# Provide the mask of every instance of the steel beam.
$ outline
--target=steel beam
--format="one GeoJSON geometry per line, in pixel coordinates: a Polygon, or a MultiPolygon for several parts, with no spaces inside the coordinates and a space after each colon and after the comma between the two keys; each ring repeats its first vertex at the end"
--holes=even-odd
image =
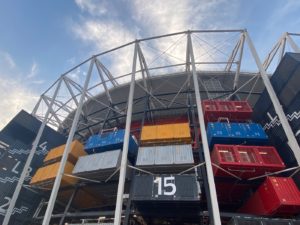
{"type": "Polygon", "coordinates": [[[65,217],[68,212],[74,198],[78,190],[78,186],[76,186],[66,206],[64,211],[63,215],[60,220],[59,225],[63,225],[63,223],[65,219],[65,217]]]}
{"type": "Polygon", "coordinates": [[[240,52],[239,53],[239,58],[236,70],[236,75],[235,73],[234,81],[233,90],[236,90],[238,86],[240,73],[241,64],[243,55],[244,44],[245,38],[244,34],[242,34],[241,39],[241,44],[239,48],[240,52]]]}
{"type": "Polygon", "coordinates": [[[206,164],[205,163],[207,175],[209,188],[209,193],[205,193],[209,195],[211,200],[212,214],[210,218],[212,222],[213,225],[221,225],[221,222],[219,209],[216,191],[213,173],[212,168],[209,148],[208,144],[206,131],[203,112],[202,109],[200,93],[197,73],[195,64],[195,60],[194,55],[192,43],[191,35],[190,33],[188,34],[189,48],[192,67],[192,73],[194,86],[194,90],[195,92],[197,109],[199,122],[201,132],[201,136],[203,148],[204,156],[206,164]]]}
{"type": "Polygon", "coordinates": [[[288,121],[282,107],[278,98],[275,91],[274,90],[265,70],[259,58],[255,48],[250,37],[247,32],[245,30],[245,34],[248,45],[254,59],[258,68],[266,89],[270,97],[272,103],[274,107],[276,113],[281,123],[285,133],[288,140],[288,143],[292,150],[294,154],[297,161],[298,165],[300,165],[300,149],[297,141],[288,121]]]}
{"type": "Polygon", "coordinates": [[[114,221],[114,225],[120,225],[121,223],[122,210],[123,202],[123,198],[125,181],[127,164],[127,159],[129,143],[130,131],[131,121],[132,115],[133,95],[134,97],[135,79],[136,68],[137,58],[137,41],[135,44],[132,69],[132,74],[129,93],[128,99],[128,103],[126,121],[124,139],[121,162],[119,178],[117,197],[115,212],[114,221]]]}
{"type": "Polygon", "coordinates": [[[95,58],[91,59],[91,60],[89,68],[84,85],[77,110],[75,115],[73,121],[69,134],[67,141],[62,158],[60,164],[54,184],[52,190],[50,198],[48,202],[47,209],[44,218],[42,225],[49,225],[51,217],[55,203],[58,192],[63,175],[69,152],[70,152],[71,144],[73,140],[74,135],[77,128],[79,117],[82,111],[82,108],[85,96],[92,73],[93,66],[95,62],[95,58]]]}
{"type": "Polygon", "coordinates": [[[287,34],[286,37],[287,40],[294,51],[294,52],[299,53],[300,53],[300,48],[299,47],[290,36],[290,35],[287,34]]]}
{"type": "Polygon", "coordinates": [[[33,158],[42,135],[47,121],[56,97],[59,91],[61,85],[62,79],[60,79],[58,83],[52,98],[51,102],[49,103],[48,108],[42,123],[35,139],[29,155],[24,166],[23,170],[19,179],[13,195],[6,213],[3,221],[2,225],[8,225],[11,216],[17,200],[24,182],[25,178],[27,175],[29,167],[33,158]]]}

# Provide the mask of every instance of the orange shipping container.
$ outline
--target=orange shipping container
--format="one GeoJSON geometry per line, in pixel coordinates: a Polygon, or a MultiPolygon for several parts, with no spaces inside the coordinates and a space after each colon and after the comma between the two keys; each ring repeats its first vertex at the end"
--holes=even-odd
{"type": "Polygon", "coordinates": [[[191,142],[191,138],[189,124],[187,123],[177,123],[175,124],[166,124],[158,125],[144,126],[142,129],[141,139],[141,143],[145,145],[149,144],[178,143],[189,143],[191,142]]]}
{"type": "Polygon", "coordinates": [[[141,136],[141,141],[149,142],[157,140],[156,139],[157,126],[155,125],[151,125],[149,126],[143,126],[141,136]]]}
{"type": "MultiPolygon", "coordinates": [[[[84,151],[84,147],[79,141],[75,140],[71,143],[70,152],[67,160],[74,164],[76,164],[77,161],[80,156],[86,155],[86,152],[84,151]]],[[[64,152],[65,146],[66,145],[63,145],[59,146],[50,150],[44,160],[44,163],[47,164],[60,161],[64,152]]]]}
{"type": "MultiPolygon", "coordinates": [[[[51,164],[44,167],[39,168],[33,177],[30,183],[30,184],[48,188],[51,188],[55,180],[59,168],[60,162],[56,162],[58,163],[51,164]]],[[[61,186],[66,186],[75,184],[77,181],[77,179],[72,177],[64,176],[63,176],[61,184],[61,186]]],[[[64,173],[71,174],[73,170],[74,166],[71,162],[67,162],[65,168],[64,173]]]]}

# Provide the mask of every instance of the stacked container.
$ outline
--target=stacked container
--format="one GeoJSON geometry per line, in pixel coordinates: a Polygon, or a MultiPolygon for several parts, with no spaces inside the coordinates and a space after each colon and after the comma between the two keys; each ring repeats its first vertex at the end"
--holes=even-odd
{"type": "MultiPolygon", "coordinates": [[[[116,130],[98,135],[96,135],[90,136],[85,145],[85,151],[89,154],[99,153],[113,150],[122,149],[123,147],[125,131],[124,129],[117,130],[116,128],[116,130]]],[[[128,153],[129,157],[134,157],[136,154],[138,148],[137,141],[136,141],[134,136],[130,135],[128,153]]]]}
{"type": "Polygon", "coordinates": [[[182,202],[186,201],[196,203],[200,197],[200,189],[195,175],[192,170],[189,174],[177,175],[181,172],[194,166],[193,152],[191,142],[191,136],[189,123],[185,122],[186,123],[168,123],[156,125],[147,125],[143,126],[141,134],[140,142],[142,146],[139,148],[136,162],[136,166],[142,170],[153,173],[153,175],[136,175],[134,180],[133,201],[145,203],[148,201],[169,201],[172,207],[174,206],[171,202],[178,201],[182,202]],[[159,179],[163,184],[158,185],[159,179]],[[171,191],[173,189],[174,193],[167,193],[171,191]]]}
{"type": "Polygon", "coordinates": [[[264,182],[258,189],[243,206],[239,211],[243,213],[255,214],[258,215],[281,215],[295,215],[299,214],[300,210],[300,193],[297,187],[292,178],[278,177],[267,177],[264,182]]]}
{"type": "Polygon", "coordinates": [[[192,151],[191,140],[190,128],[188,123],[176,123],[172,124],[150,125],[143,126],[140,141],[143,146],[139,148],[136,164],[136,166],[151,171],[160,173],[167,172],[179,172],[189,167],[194,163],[192,151]]]}
{"type": "Polygon", "coordinates": [[[245,197],[247,191],[254,186],[248,182],[229,181],[225,180],[230,178],[234,179],[238,178],[243,180],[273,172],[283,170],[285,166],[276,149],[271,146],[266,146],[268,143],[268,138],[260,124],[248,122],[251,120],[252,110],[247,101],[218,101],[206,100],[202,102],[205,121],[207,125],[207,134],[209,146],[212,151],[211,154],[214,176],[221,178],[216,180],[216,188],[219,201],[224,203],[239,202],[245,197]]]}
{"type": "MultiPolygon", "coordinates": [[[[50,150],[44,160],[44,166],[38,169],[32,178],[30,184],[33,185],[45,188],[51,188],[55,180],[60,164],[61,159],[65,149],[65,144],[57,147],[50,150]]],[[[75,164],[80,156],[86,155],[83,149],[83,145],[79,141],[75,140],[71,143],[70,152],[68,156],[68,160],[64,169],[64,173],[71,174],[75,164]]],[[[65,176],[64,175],[61,182],[61,186],[66,186],[73,185],[77,182],[76,178],[65,176]]]]}

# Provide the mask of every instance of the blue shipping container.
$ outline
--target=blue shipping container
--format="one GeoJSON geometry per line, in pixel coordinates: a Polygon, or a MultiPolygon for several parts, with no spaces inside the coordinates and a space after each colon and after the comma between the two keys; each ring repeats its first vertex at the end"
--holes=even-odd
{"type": "MultiPolygon", "coordinates": [[[[111,150],[122,149],[124,140],[125,131],[123,128],[122,130],[112,131],[114,132],[105,133],[101,135],[94,135],[89,138],[86,143],[85,147],[85,151],[89,154],[98,153],[111,150]]],[[[130,135],[129,142],[129,147],[128,152],[129,156],[135,156],[137,152],[138,146],[133,136],[130,135]]]]}
{"type": "Polygon", "coordinates": [[[226,123],[217,122],[213,123],[208,123],[207,128],[207,133],[208,143],[211,150],[214,144],[238,144],[259,145],[263,145],[268,143],[268,137],[264,131],[260,124],[252,123],[226,123]]]}

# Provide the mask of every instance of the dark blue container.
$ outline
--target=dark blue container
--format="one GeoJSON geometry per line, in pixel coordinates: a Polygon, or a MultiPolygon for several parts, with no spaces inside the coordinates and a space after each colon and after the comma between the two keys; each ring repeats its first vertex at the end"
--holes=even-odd
{"type": "MultiPolygon", "coordinates": [[[[124,129],[120,130],[119,130],[99,135],[94,135],[89,138],[86,143],[85,147],[85,151],[89,154],[98,153],[112,150],[121,149],[123,148],[123,146],[125,131],[124,129]]],[[[135,156],[137,152],[138,148],[137,142],[135,141],[134,137],[130,135],[129,142],[129,147],[128,152],[129,156],[135,156]]]]}
{"type": "Polygon", "coordinates": [[[268,143],[268,137],[261,126],[261,125],[254,123],[227,123],[216,122],[212,123],[208,123],[207,128],[207,133],[208,143],[211,150],[214,144],[238,144],[259,145],[263,145],[268,143]]]}

